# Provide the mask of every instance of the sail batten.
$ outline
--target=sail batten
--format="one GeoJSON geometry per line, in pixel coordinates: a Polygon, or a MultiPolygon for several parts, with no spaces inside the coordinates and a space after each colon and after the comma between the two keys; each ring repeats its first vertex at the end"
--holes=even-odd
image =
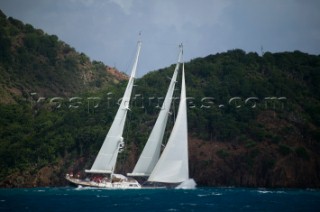
{"type": "Polygon", "coordinates": [[[135,60],[132,68],[130,77],[125,91],[121,102],[113,122],[106,137],[100,150],[90,170],[86,170],[87,173],[113,173],[118,155],[120,147],[123,143],[123,138],[122,136],[129,104],[134,82],[141,47],[141,43],[139,40],[138,44],[135,60]]]}
{"type": "Polygon", "coordinates": [[[149,176],[154,168],[159,159],[160,155],[161,146],[169,114],[170,107],[172,102],[172,98],[179,69],[182,57],[182,48],[180,48],[178,59],[174,72],[169,85],[168,90],[163,103],[157,119],[145,146],[140,156],[138,161],[135,166],[132,173],[128,173],[128,175],[133,176],[149,176]]]}

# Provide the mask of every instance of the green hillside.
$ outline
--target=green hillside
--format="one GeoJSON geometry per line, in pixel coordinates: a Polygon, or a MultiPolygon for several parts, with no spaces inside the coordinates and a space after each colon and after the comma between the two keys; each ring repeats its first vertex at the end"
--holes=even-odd
{"type": "Polygon", "coordinates": [[[25,24],[11,17],[7,18],[0,10],[0,76],[0,95],[2,103],[12,103],[16,101],[17,96],[26,98],[36,91],[39,96],[66,96],[89,90],[99,89],[104,86],[110,84],[114,84],[119,80],[126,78],[119,74],[120,78],[112,74],[115,71],[100,62],[95,61],[91,62],[88,56],[82,53],[77,53],[74,48],[59,40],[57,36],[53,35],[49,35],[29,24],[25,24]]]}
{"type": "MultiPolygon", "coordinates": [[[[266,53],[262,56],[237,49],[226,52],[195,59],[185,63],[188,104],[189,156],[190,176],[194,178],[199,185],[208,186],[296,187],[320,187],[320,56],[312,55],[300,52],[266,53]]],[[[0,101],[0,185],[4,187],[58,186],[67,184],[63,176],[69,172],[83,174],[83,170],[90,167],[101,145],[113,119],[126,84],[118,78],[106,71],[106,67],[101,62],[92,62],[83,54],[79,54],[70,48],[72,53],[62,51],[67,45],[57,39],[42,32],[38,36],[35,29],[31,30],[36,44],[28,44],[25,40],[28,34],[25,30],[29,26],[1,15],[1,45],[9,45],[7,49],[1,47],[0,68],[5,77],[0,79],[0,96],[7,101],[0,101]],[[52,54],[48,51],[41,51],[43,39],[53,39],[56,47],[52,54]],[[17,49],[24,49],[32,56],[24,63],[17,49]],[[34,97],[30,92],[47,92],[48,97],[44,100],[34,97]],[[87,71],[94,77],[87,81],[80,74],[87,71]],[[11,29],[16,29],[16,34],[9,34],[11,29]],[[73,57],[73,65],[67,66],[73,57]],[[62,98],[53,98],[58,93],[62,98]],[[81,64],[81,58],[86,58],[85,62],[81,64]],[[28,45],[35,45],[30,50],[28,45]],[[14,39],[22,41],[14,43],[14,39]],[[14,89],[21,91],[19,95],[14,89]],[[49,69],[37,68],[41,66],[49,69]]],[[[125,151],[120,154],[116,172],[125,173],[131,171],[151,131],[167,88],[175,65],[151,72],[136,81],[124,136],[126,144],[125,151]]],[[[167,138],[173,123],[175,113],[171,115],[165,136],[167,138]]],[[[176,96],[179,96],[180,79],[177,84],[176,96]]],[[[174,101],[174,108],[177,108],[178,101],[174,101]]]]}
{"type": "MultiPolygon", "coordinates": [[[[243,186],[282,187],[319,187],[319,168],[320,114],[320,86],[320,56],[310,55],[301,52],[265,53],[262,57],[255,53],[248,53],[238,49],[223,53],[195,59],[185,64],[186,72],[187,95],[189,96],[188,122],[190,141],[190,171],[198,183],[202,185],[243,186]]],[[[160,95],[159,91],[163,91],[168,83],[167,77],[172,73],[173,67],[146,74],[139,82],[142,86],[141,91],[147,95],[148,93],[160,95]]]]}

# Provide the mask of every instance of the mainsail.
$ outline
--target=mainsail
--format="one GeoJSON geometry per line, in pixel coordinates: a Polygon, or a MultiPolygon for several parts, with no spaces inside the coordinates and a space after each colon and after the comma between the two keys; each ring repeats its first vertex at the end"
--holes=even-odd
{"type": "Polygon", "coordinates": [[[123,139],[122,135],[125,124],[127,112],[129,109],[129,104],[132,91],[139,57],[141,47],[141,43],[139,40],[138,44],[135,60],[132,68],[130,77],[123,97],[120,105],[113,122],[106,137],[102,146],[90,170],[84,170],[88,173],[108,173],[113,174],[115,167],[117,158],[119,151],[124,145],[123,139]]]}
{"type": "Polygon", "coordinates": [[[182,81],[180,101],[177,117],[172,131],[166,146],[159,160],[151,174],[147,180],[153,182],[174,183],[180,183],[185,181],[189,179],[188,156],[188,143],[187,120],[187,111],[186,98],[185,83],[184,64],[182,64],[182,81]]]}
{"type": "Polygon", "coordinates": [[[181,60],[182,54],[182,46],[180,46],[180,50],[177,63],[172,77],[170,83],[167,93],[155,124],[145,146],[141,154],[137,163],[134,168],[133,172],[126,175],[130,176],[149,176],[154,168],[159,159],[162,142],[166,126],[173,95],[174,90],[176,81],[181,60]]]}

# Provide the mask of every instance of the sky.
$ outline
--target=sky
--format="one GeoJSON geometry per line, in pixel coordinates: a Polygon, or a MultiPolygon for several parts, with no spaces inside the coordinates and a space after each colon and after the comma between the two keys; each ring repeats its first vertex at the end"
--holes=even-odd
{"type": "Polygon", "coordinates": [[[129,74],[135,54],[137,41],[142,40],[142,47],[138,70],[138,78],[150,71],[160,69],[176,63],[178,55],[178,45],[183,42],[184,48],[184,61],[188,62],[192,59],[235,49],[242,49],[247,52],[257,52],[260,56],[262,52],[280,52],[297,50],[311,54],[320,55],[320,0],[314,0],[0,0],[0,9],[7,15],[44,30],[46,33],[57,35],[59,39],[67,43],[79,52],[83,52],[92,60],[102,61],[107,65],[114,67],[123,72],[129,74]]]}

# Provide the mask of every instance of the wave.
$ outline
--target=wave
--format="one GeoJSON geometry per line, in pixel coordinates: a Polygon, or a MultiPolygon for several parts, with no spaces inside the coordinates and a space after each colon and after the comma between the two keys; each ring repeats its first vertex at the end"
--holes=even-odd
{"type": "Polygon", "coordinates": [[[199,194],[196,196],[201,197],[214,196],[221,196],[222,194],[223,193],[213,192],[209,194],[199,194]]]}
{"type": "Polygon", "coordinates": [[[281,190],[279,191],[280,190],[275,191],[267,190],[259,190],[256,192],[263,194],[285,194],[286,192],[281,190]]]}

